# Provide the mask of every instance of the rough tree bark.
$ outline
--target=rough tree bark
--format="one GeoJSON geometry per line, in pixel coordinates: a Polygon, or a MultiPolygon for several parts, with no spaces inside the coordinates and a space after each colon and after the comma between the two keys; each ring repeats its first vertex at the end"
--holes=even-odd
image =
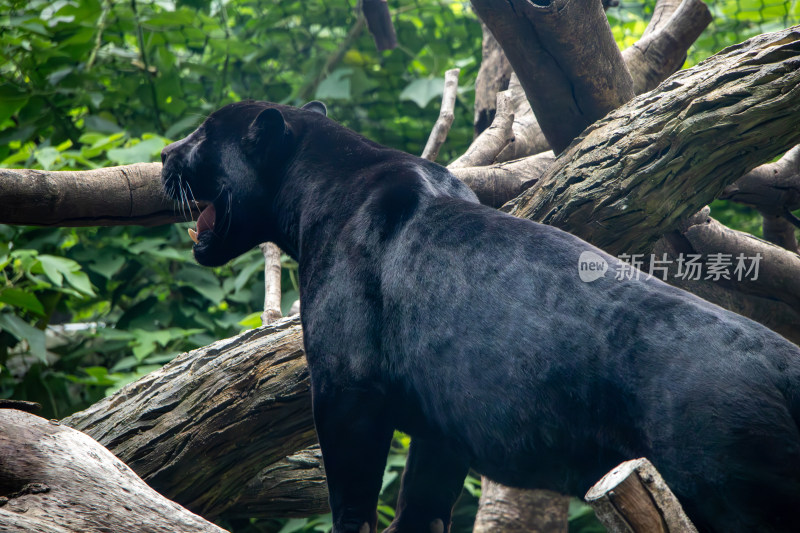
{"type": "Polygon", "coordinates": [[[85,533],[129,532],[154,533],[223,533],[222,529],[170,501],[143,482],[134,472],[95,441],[80,432],[22,411],[2,409],[0,415],[0,503],[0,531],[56,533],[80,532],[85,533]]]}
{"type": "Polygon", "coordinates": [[[298,317],[292,317],[185,354],[113,395],[63,420],[64,424],[83,431],[104,445],[161,494],[210,519],[229,513],[240,516],[253,511],[254,503],[260,501],[257,510],[275,518],[287,510],[287,502],[292,502],[296,516],[327,511],[327,502],[317,456],[307,453],[283,459],[317,443],[311,415],[308,374],[302,346],[302,336],[298,317]],[[305,488],[293,485],[295,480],[304,482],[305,488]]]}
{"type": "Polygon", "coordinates": [[[131,165],[86,171],[49,171],[12,169],[0,169],[0,198],[2,223],[19,225],[64,226],[132,225],[158,225],[189,219],[192,214],[178,212],[173,201],[165,196],[160,181],[161,165],[157,163],[139,163],[131,165]]]}

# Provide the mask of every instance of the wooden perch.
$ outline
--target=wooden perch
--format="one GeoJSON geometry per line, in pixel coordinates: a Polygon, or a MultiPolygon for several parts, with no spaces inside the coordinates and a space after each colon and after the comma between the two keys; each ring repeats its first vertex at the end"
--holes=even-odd
{"type": "Polygon", "coordinates": [[[512,96],[510,91],[497,92],[496,113],[492,124],[479,135],[465,153],[448,165],[450,171],[460,168],[486,166],[494,163],[497,156],[504,147],[513,140],[512,126],[514,121],[514,114],[512,106],[512,96]]]}
{"type": "Polygon", "coordinates": [[[155,533],[223,533],[222,529],[170,501],[144,483],[135,473],[107,450],[85,434],[60,424],[18,410],[2,409],[0,413],[0,496],[0,528],[4,531],[31,531],[53,533],[96,533],[119,532],[155,533]]]}
{"type": "Polygon", "coordinates": [[[794,342],[800,344],[800,275],[800,256],[794,253],[745,233],[728,228],[711,218],[707,208],[680,224],[677,230],[668,234],[657,242],[652,252],[659,260],[666,253],[667,259],[671,261],[668,281],[672,284],[757,321],[779,333],[794,342]],[[735,264],[737,255],[742,254],[748,258],[759,257],[758,270],[740,280],[731,271],[727,277],[714,281],[707,279],[709,257],[721,254],[735,264]],[[676,260],[680,253],[687,257],[691,254],[701,255],[700,266],[704,274],[698,280],[678,276],[676,260]]]}
{"type": "Polygon", "coordinates": [[[707,204],[728,185],[748,170],[781,153],[800,141],[800,129],[796,128],[800,102],[800,27],[759,36],[725,50],[691,69],[680,71],[656,89],[635,99],[591,126],[547,171],[536,185],[502,208],[513,214],[559,227],[581,237],[613,254],[645,252],[656,239],[707,204]]]}
{"type": "Polygon", "coordinates": [[[537,155],[514,161],[502,163],[487,167],[450,168],[451,172],[473,190],[483,204],[493,207],[499,207],[535,185],[538,180],[555,160],[555,156],[551,150],[537,155]]]}
{"type": "Polygon", "coordinates": [[[273,517],[286,510],[286,497],[298,502],[292,516],[302,516],[326,510],[327,502],[314,487],[300,498],[291,482],[298,477],[305,478],[308,471],[274,467],[287,456],[317,443],[311,415],[308,376],[298,317],[292,317],[182,355],[158,370],[84,410],[61,421],[92,436],[127,464],[151,486],[165,496],[210,519],[214,519],[228,512],[241,513],[236,507],[239,497],[250,509],[257,498],[264,498],[259,509],[273,517]],[[269,488],[269,496],[254,491],[269,488]],[[279,484],[274,476],[287,476],[279,484]]]}
{"type": "Polygon", "coordinates": [[[712,20],[708,7],[700,0],[685,0],[666,18],[669,9],[676,6],[674,2],[664,2],[668,5],[655,12],[650,24],[641,39],[621,53],[631,74],[634,84],[634,90],[637,95],[651,90],[682,66],[685,60],[686,52],[712,20]]]}
{"type": "Polygon", "coordinates": [[[697,533],[697,530],[685,514],[679,502],[655,468],[647,459],[641,458],[624,462],[607,474],[587,492],[585,499],[593,508],[596,514],[609,533],[697,533]]]}
{"type": "Polygon", "coordinates": [[[458,85],[458,77],[460,69],[457,68],[448,70],[445,74],[443,93],[439,116],[433,127],[421,157],[434,162],[438,156],[440,148],[445,142],[454,118],[454,111],[458,85]]]}

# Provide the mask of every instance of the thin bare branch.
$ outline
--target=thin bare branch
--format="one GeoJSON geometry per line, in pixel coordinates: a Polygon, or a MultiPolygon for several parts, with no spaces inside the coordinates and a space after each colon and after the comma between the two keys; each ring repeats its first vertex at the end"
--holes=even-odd
{"type": "Polygon", "coordinates": [[[262,325],[266,325],[282,317],[281,310],[281,251],[274,243],[263,243],[259,245],[264,257],[265,263],[264,280],[265,278],[265,290],[264,309],[261,316],[262,321],[262,325]]]}
{"type": "Polygon", "coordinates": [[[438,156],[440,148],[445,142],[454,118],[454,114],[455,100],[457,95],[459,68],[448,70],[445,74],[444,88],[439,116],[433,127],[430,135],[421,156],[422,157],[431,161],[435,161],[438,156]]]}

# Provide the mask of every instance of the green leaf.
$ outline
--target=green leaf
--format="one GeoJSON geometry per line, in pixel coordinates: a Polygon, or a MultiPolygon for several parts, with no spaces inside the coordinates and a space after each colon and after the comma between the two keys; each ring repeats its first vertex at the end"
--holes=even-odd
{"type": "MultiPolygon", "coordinates": [[[[44,255],[38,257],[42,271],[49,280],[57,287],[62,287],[63,283],[63,271],[69,271],[71,266],[66,262],[70,261],[59,257],[44,255]]],[[[31,272],[37,272],[38,270],[35,266],[31,272]]]]}
{"type": "Polygon", "coordinates": [[[0,313],[0,329],[10,333],[19,340],[27,341],[30,353],[43,363],[47,364],[45,341],[45,332],[32,326],[20,318],[10,313],[0,313]]]}
{"type": "Polygon", "coordinates": [[[126,261],[124,257],[115,253],[103,252],[101,251],[100,255],[93,261],[89,264],[88,268],[106,278],[107,279],[111,279],[119,270],[126,261]]]}
{"type": "Polygon", "coordinates": [[[9,254],[10,248],[9,243],[4,242],[0,242],[0,271],[6,267],[11,260],[9,254]]]}
{"type": "Polygon", "coordinates": [[[307,525],[310,519],[304,518],[290,518],[279,531],[278,533],[294,533],[302,531],[307,525]]]}
{"type": "Polygon", "coordinates": [[[88,277],[84,272],[75,271],[64,272],[65,277],[73,287],[82,293],[89,296],[96,296],[88,277]]]}
{"type": "Polygon", "coordinates": [[[224,292],[220,285],[219,279],[209,270],[187,265],[183,268],[175,275],[175,279],[182,286],[190,287],[216,305],[224,299],[224,292]]]}
{"type": "Polygon", "coordinates": [[[350,98],[351,94],[351,82],[350,77],[354,69],[344,67],[336,69],[319,84],[315,94],[315,99],[342,99],[346,100],[350,98]]]}
{"type": "Polygon", "coordinates": [[[172,124],[165,133],[166,138],[174,139],[195,129],[202,121],[202,117],[194,116],[190,115],[172,124]]]}
{"type": "Polygon", "coordinates": [[[403,90],[399,96],[400,100],[410,100],[417,104],[420,108],[424,108],[433,100],[442,96],[444,87],[444,78],[434,78],[432,79],[418,79],[412,82],[403,90]]]}
{"type": "Polygon", "coordinates": [[[237,323],[247,329],[251,329],[256,328],[262,326],[261,312],[255,312],[248,315],[237,323]]]}
{"type": "Polygon", "coordinates": [[[281,296],[281,311],[284,316],[287,316],[291,307],[299,298],[299,292],[296,290],[290,290],[288,291],[284,291],[281,296]]]}
{"type": "Polygon", "coordinates": [[[0,84],[0,123],[4,122],[18,112],[28,101],[28,94],[10,84],[0,84]]]}
{"type": "Polygon", "coordinates": [[[55,147],[46,147],[34,151],[34,156],[44,170],[51,170],[56,160],[60,159],[60,153],[55,147]]]}
{"type": "MultiPolygon", "coordinates": [[[[76,262],[70,259],[44,254],[37,256],[43,273],[58,287],[63,287],[63,280],[65,277],[71,286],[82,293],[91,296],[95,294],[93,290],[86,274],[80,271],[80,265],[76,262]]],[[[33,271],[35,272],[39,270],[34,267],[33,271]]]]}
{"type": "Polygon", "coordinates": [[[17,288],[6,288],[1,290],[0,291],[0,301],[13,306],[31,311],[41,316],[45,314],[44,308],[41,303],[34,294],[17,288]]]}

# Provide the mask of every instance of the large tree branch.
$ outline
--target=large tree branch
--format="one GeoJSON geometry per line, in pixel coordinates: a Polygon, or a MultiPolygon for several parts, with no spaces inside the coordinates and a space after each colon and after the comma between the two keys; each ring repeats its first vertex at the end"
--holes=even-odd
{"type": "Polygon", "coordinates": [[[800,141],[800,130],[796,127],[800,101],[800,26],[763,35],[727,49],[691,69],[678,72],[654,91],[638,97],[593,125],[551,166],[536,186],[506,205],[503,209],[518,216],[561,227],[612,253],[646,251],[653,242],[711,201],[727,185],[747,171],[781,153],[800,141]]]}
{"type": "Polygon", "coordinates": [[[594,0],[556,0],[544,5],[522,0],[499,2],[488,0],[472,0],[473,7],[503,48],[524,89],[546,137],[556,153],[561,152],[585,127],[633,97],[633,83],[612,34],[602,4],[594,0]]]}
{"type": "MultiPolygon", "coordinates": [[[[707,6],[700,0],[685,0],[678,2],[671,0],[659,0],[654,15],[640,40],[622,53],[622,57],[631,74],[636,95],[649,91],[682,66],[688,49],[709,23],[711,19],[707,6]]],[[[504,146],[499,146],[491,161],[504,162],[547,151],[550,147],[516,76],[512,76],[508,86],[513,104],[511,111],[514,115],[513,132],[504,146]]],[[[502,53],[494,51],[494,55],[484,56],[495,64],[503,65],[497,56],[502,53]]],[[[485,140],[479,137],[472,143],[483,151],[485,140]]],[[[489,33],[490,42],[495,40],[489,33]]],[[[476,84],[476,102],[478,96],[476,84]]]]}
{"type": "Polygon", "coordinates": [[[683,0],[672,13],[668,13],[676,6],[674,1],[660,2],[648,27],[640,40],[622,52],[623,59],[631,74],[634,84],[635,94],[642,94],[651,90],[682,66],[686,57],[686,52],[712,20],[708,7],[700,0],[683,0]]]}
{"type": "Polygon", "coordinates": [[[773,163],[768,163],[755,168],[725,188],[719,197],[723,199],[729,199],[755,208],[763,215],[763,231],[765,239],[797,253],[798,243],[795,234],[795,221],[791,211],[800,208],[800,144],[789,151],[779,160],[773,163]]]}
{"type": "Polygon", "coordinates": [[[728,228],[708,216],[709,210],[705,208],[658,241],[653,249],[653,256],[659,260],[666,256],[670,263],[668,281],[674,285],[699,295],[708,300],[758,321],[796,343],[800,344],[800,267],[800,256],[794,253],[745,233],[728,228]],[[725,276],[713,281],[709,278],[709,260],[714,257],[736,264],[739,254],[750,259],[746,266],[753,267],[752,258],[758,258],[756,268],[747,275],[733,273],[735,268],[726,269],[725,276]],[[678,273],[678,257],[688,258],[692,254],[699,255],[702,275],[694,276],[678,273]]]}
{"type": "Polygon", "coordinates": [[[161,163],[139,163],[131,165],[105,168],[87,171],[49,171],[18,169],[0,169],[0,223],[21,225],[66,226],[132,225],[156,225],[181,221],[193,214],[179,212],[172,201],[164,194],[160,181],[161,163]]]}
{"type": "Polygon", "coordinates": [[[110,532],[171,533],[223,533],[222,529],[168,500],[148,486],[129,468],[91,438],[80,432],[22,411],[3,409],[0,414],[0,528],[4,531],[31,531],[51,533],[101,533],[110,532]]]}
{"type": "MultiPolygon", "coordinates": [[[[63,423],[87,433],[105,446],[163,495],[208,518],[215,518],[229,511],[238,514],[245,512],[236,506],[239,497],[248,511],[253,509],[255,497],[269,495],[258,508],[268,516],[276,516],[287,510],[284,501],[289,491],[297,503],[297,487],[288,487],[274,480],[296,479],[309,474],[313,480],[301,503],[294,508],[293,516],[300,516],[325,510],[327,503],[319,489],[319,466],[300,472],[291,469],[292,460],[279,468],[274,465],[290,455],[317,442],[311,415],[308,377],[298,317],[292,317],[185,354],[115,394],[65,419],[63,423]],[[247,491],[259,489],[256,495],[247,491]]],[[[305,457],[306,464],[314,457],[305,457]]]]}

